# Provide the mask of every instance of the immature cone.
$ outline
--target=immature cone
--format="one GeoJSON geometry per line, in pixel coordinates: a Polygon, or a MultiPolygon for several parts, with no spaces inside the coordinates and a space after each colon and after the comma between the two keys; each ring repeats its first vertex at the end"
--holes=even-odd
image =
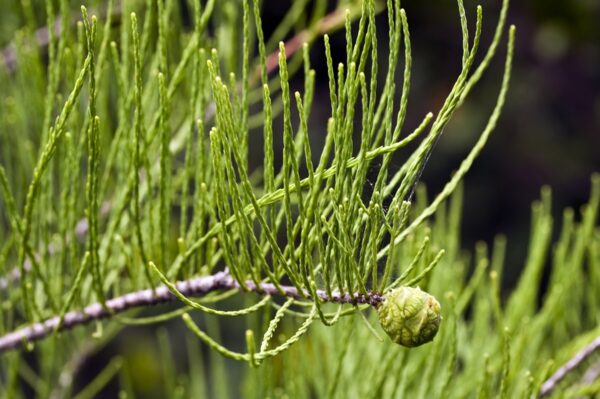
{"type": "Polygon", "coordinates": [[[380,323],[384,331],[389,335],[393,342],[408,347],[415,347],[426,343],[432,341],[438,331],[442,319],[440,304],[433,296],[423,291],[419,288],[405,287],[401,287],[391,291],[385,295],[384,300],[377,309],[379,315],[380,323]]]}

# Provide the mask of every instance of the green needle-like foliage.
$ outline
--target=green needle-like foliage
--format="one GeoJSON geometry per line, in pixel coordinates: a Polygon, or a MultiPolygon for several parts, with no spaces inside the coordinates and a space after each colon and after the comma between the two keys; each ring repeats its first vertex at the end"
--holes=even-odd
{"type": "Polygon", "coordinates": [[[517,287],[504,298],[499,290],[506,242],[498,237],[490,256],[484,243],[477,246],[472,263],[460,248],[461,182],[492,133],[508,95],[516,27],[506,28],[508,1],[504,0],[492,42],[481,43],[483,8],[468,16],[461,0],[457,4],[462,36],[461,68],[440,109],[425,114],[416,128],[405,127],[413,69],[409,19],[399,0],[342,1],[327,15],[327,1],[296,1],[271,36],[265,37],[260,11],[270,4],[258,0],[97,2],[77,15],[68,1],[45,1],[45,8],[24,0],[2,12],[22,19],[10,42],[15,56],[0,66],[0,291],[0,389],[5,397],[100,397],[107,386],[120,391],[120,397],[366,397],[528,397],[539,394],[594,395],[600,385],[588,377],[599,365],[591,356],[561,379],[561,389],[541,385],[560,366],[599,335],[600,237],[597,227],[600,177],[592,178],[592,194],[577,223],[572,210],[565,211],[561,235],[553,248],[549,189],[542,190],[542,200],[534,205],[529,254],[517,287]],[[418,183],[439,139],[491,62],[498,62],[497,51],[505,56],[496,103],[475,143],[440,192],[428,201],[418,183]],[[114,356],[84,385],[74,385],[84,364],[106,345],[117,341],[123,328],[167,323],[185,330],[186,340],[169,341],[178,328],[162,329],[139,350],[134,346],[114,356]],[[327,126],[316,127],[310,122],[317,89],[308,50],[315,41],[324,42],[330,109],[327,126]],[[329,34],[341,29],[346,35],[346,61],[334,66],[329,34]],[[412,350],[392,343],[377,325],[377,311],[385,316],[384,331],[395,337],[413,327],[426,332],[424,339],[394,339],[412,350]],[[33,41],[40,10],[45,10],[45,44],[33,41]],[[398,294],[419,292],[423,300],[401,297],[402,304],[390,310],[398,294]],[[541,289],[545,264],[552,264],[548,286],[541,289]],[[388,33],[375,23],[377,14],[387,15],[388,33]],[[428,316],[409,323],[401,319],[408,313],[428,316]],[[191,13],[194,27],[187,28],[180,15],[191,13]],[[389,54],[382,54],[378,40],[389,40],[389,54]],[[434,304],[433,309],[413,309],[415,305],[434,304]],[[162,302],[177,306],[148,308],[162,302]],[[390,167],[403,156],[400,168],[390,167]]]}

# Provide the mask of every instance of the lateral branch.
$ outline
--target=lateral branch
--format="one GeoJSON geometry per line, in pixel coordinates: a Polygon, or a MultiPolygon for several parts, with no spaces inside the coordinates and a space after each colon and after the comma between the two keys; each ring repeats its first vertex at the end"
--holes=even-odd
{"type": "Polygon", "coordinates": [[[597,351],[600,351],[600,336],[597,337],[589,344],[582,349],[565,364],[561,367],[549,378],[542,384],[540,391],[540,398],[549,396],[564,378],[570,373],[577,368],[588,358],[597,351]]]}
{"type": "MultiPolygon", "coordinates": [[[[94,303],[81,310],[68,311],[63,317],[55,316],[16,330],[0,337],[0,353],[26,345],[33,342],[41,340],[53,333],[68,330],[80,325],[84,325],[97,320],[101,320],[134,308],[145,307],[176,301],[176,297],[166,286],[161,285],[153,289],[146,289],[130,293],[107,300],[104,304],[100,303],[94,303]]],[[[199,277],[177,282],[175,286],[180,293],[188,297],[201,297],[215,291],[220,291],[234,289],[241,289],[240,284],[226,271],[221,271],[209,276],[199,277]]],[[[325,290],[317,290],[316,295],[320,301],[344,304],[367,304],[376,307],[383,301],[383,295],[372,292],[365,295],[357,293],[353,294],[334,292],[329,296],[325,290]]],[[[257,285],[252,280],[244,283],[249,291],[264,295],[279,296],[284,296],[288,298],[301,299],[312,298],[308,290],[300,291],[295,287],[280,285],[281,291],[271,283],[261,283],[257,285]]]]}

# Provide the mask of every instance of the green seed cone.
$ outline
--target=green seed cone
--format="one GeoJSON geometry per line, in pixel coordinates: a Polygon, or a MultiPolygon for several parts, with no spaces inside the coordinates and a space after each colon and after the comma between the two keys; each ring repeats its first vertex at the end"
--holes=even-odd
{"type": "Polygon", "coordinates": [[[442,319],[440,303],[433,296],[423,291],[419,288],[405,287],[400,287],[387,293],[384,300],[377,309],[379,315],[380,323],[383,329],[395,343],[408,347],[415,347],[426,343],[432,341],[438,331],[442,319]]]}

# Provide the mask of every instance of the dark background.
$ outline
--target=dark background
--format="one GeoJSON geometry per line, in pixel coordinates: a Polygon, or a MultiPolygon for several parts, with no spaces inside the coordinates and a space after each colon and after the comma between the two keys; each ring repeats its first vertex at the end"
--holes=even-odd
{"type": "MultiPolygon", "coordinates": [[[[465,179],[463,242],[467,248],[480,239],[490,242],[496,234],[503,233],[508,237],[507,265],[508,283],[514,281],[525,259],[528,241],[531,202],[538,198],[541,185],[552,186],[556,236],[564,207],[578,207],[588,200],[591,173],[600,171],[600,22],[600,1],[511,1],[507,23],[517,26],[516,49],[510,89],[502,116],[486,147],[465,179]]],[[[449,88],[454,75],[458,74],[460,42],[456,5],[449,1],[432,7],[431,2],[404,2],[411,22],[415,56],[415,87],[413,101],[431,109],[449,88]]],[[[442,138],[426,170],[425,179],[431,192],[436,192],[475,140],[491,111],[499,86],[505,49],[500,49],[497,59],[442,138]]],[[[500,1],[484,2],[484,43],[489,43],[499,12],[500,1]]],[[[468,1],[466,5],[470,21],[473,26],[476,2],[468,1]]]]}

